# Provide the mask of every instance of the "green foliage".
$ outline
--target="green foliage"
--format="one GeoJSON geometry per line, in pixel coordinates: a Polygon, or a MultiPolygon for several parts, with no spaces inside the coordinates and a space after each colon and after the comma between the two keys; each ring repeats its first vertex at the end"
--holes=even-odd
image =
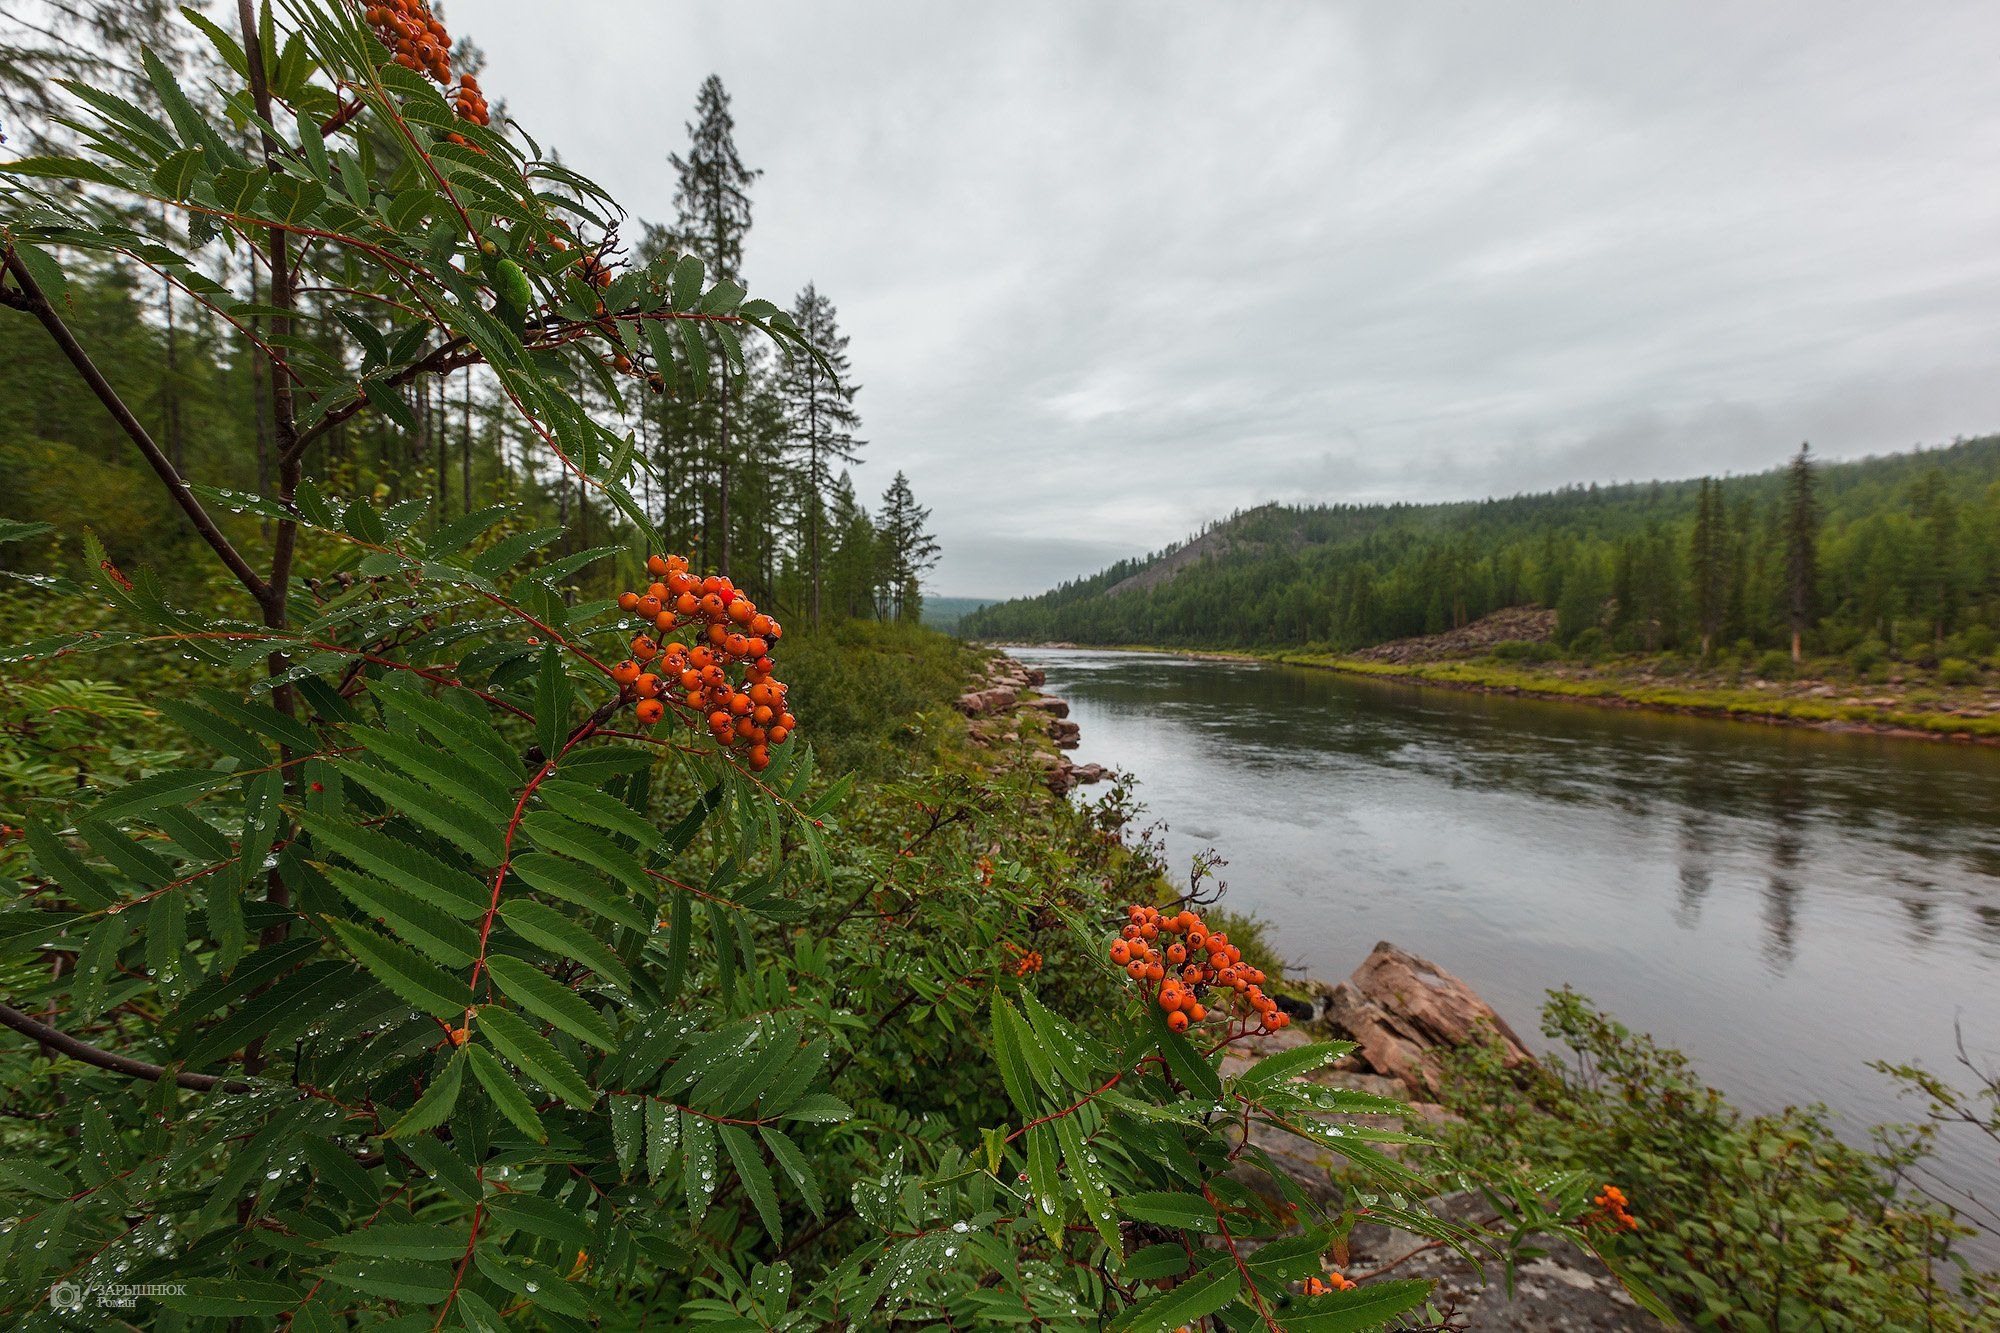
{"type": "MultiPolygon", "coordinates": [[[[744,331],[809,356],[789,318],[690,256],[660,253],[593,286],[575,268],[581,225],[609,232],[612,202],[531,142],[459,120],[433,86],[391,62],[351,9],[292,0],[246,35],[190,17],[215,46],[221,108],[198,105],[149,53],[147,105],[73,84],[80,152],[2,164],[9,332],[31,323],[66,343],[91,266],[168,275],[254,375],[279,454],[268,486],[186,485],[122,395],[125,348],[89,397],[171,490],[186,553],[208,552],[237,587],[183,571],[174,584],[85,534],[73,560],[43,551],[8,567],[19,577],[0,761],[26,831],[8,839],[0,917],[1,1052],[0,1313],[45,1319],[55,1285],[170,1284],[142,1317],[171,1327],[862,1326],[1015,1322],[1149,1329],[1209,1318],[1231,1327],[1372,1328],[1418,1308],[1426,1286],[1394,1279],[1300,1302],[1290,1293],[1367,1205],[1433,1235],[1426,1199],[1458,1183],[1387,1155],[1418,1140],[1324,1119],[1381,1105],[1295,1078],[1346,1049],[1326,1044],[1222,1076],[1219,1041],[1176,1036],[1100,952],[1122,905],[1158,895],[1158,866],[1115,834],[1127,811],[1052,799],[1030,770],[991,774],[943,745],[965,650],[914,625],[793,637],[802,735],[755,775],[681,719],[639,729],[608,670],[632,632],[610,604],[577,596],[584,570],[658,549],[634,446],[601,412],[621,356],[689,401],[744,370],[744,331]],[[559,494],[590,497],[551,522],[514,498],[454,516],[418,495],[351,485],[335,442],[361,422],[391,451],[414,450],[424,426],[401,391],[472,365],[560,473],[559,494]],[[1344,1162],[1353,1195],[1320,1206],[1230,1137],[1249,1123],[1304,1136],[1344,1162]],[[214,276],[247,243],[287,278],[248,300],[214,276]],[[857,795],[806,744],[822,724],[832,753],[895,778],[857,795]],[[586,529],[613,514],[637,550],[591,545],[586,529]],[[143,199],[175,219],[163,233],[138,227],[127,203],[143,199]],[[316,307],[301,292],[336,286],[349,300],[316,307]]],[[[1574,1235],[1578,1197],[1565,1187],[1525,1225],[1450,1241],[1504,1261],[1537,1229],[1574,1235]]],[[[920,509],[900,486],[891,511],[905,538],[891,599],[913,619],[924,541],[920,509]]],[[[5,519],[0,541],[46,544],[46,525],[5,519]]]]}
{"type": "Polygon", "coordinates": [[[1570,1063],[1509,1072],[1490,1048],[1455,1061],[1445,1100],[1465,1121],[1442,1132],[1445,1143],[1477,1168],[1497,1175],[1511,1164],[1579,1171],[1594,1181],[1619,1184],[1640,1224],[1603,1242],[1608,1250],[1695,1326],[1729,1330],[1919,1328],[1966,1331],[1991,1327],[2000,1314],[2000,1293],[1960,1275],[1950,1258],[1965,1229],[1943,1210],[1899,1188],[1921,1148],[1901,1142],[1870,1151],[1844,1144],[1817,1108],[1745,1117],[1702,1082],[1684,1057],[1626,1029],[1568,990],[1554,993],[1544,1012],[1544,1030],[1570,1063]]]}
{"type": "Polygon", "coordinates": [[[948,725],[949,702],[963,691],[970,658],[965,649],[941,635],[906,624],[845,619],[826,622],[819,630],[789,634],[785,640],[786,674],[802,716],[813,717],[816,742],[831,769],[882,776],[936,755],[935,725],[948,725]]]}
{"type": "Polygon", "coordinates": [[[2000,626],[2000,436],[1910,453],[1733,478],[1585,487],[1484,501],[1430,505],[1268,506],[1234,515],[1178,548],[1126,562],[1042,594],[980,608],[961,622],[966,635],[997,640],[1189,647],[1294,648],[1311,644],[1342,653],[1398,638],[1449,631],[1502,608],[1536,603],[1558,611],[1557,641],[1572,648],[1595,628],[1616,651],[1696,650],[1749,639],[1759,649],[1789,648],[1794,620],[1810,637],[1875,634],[1900,652],[1968,626],[2000,626]]]}

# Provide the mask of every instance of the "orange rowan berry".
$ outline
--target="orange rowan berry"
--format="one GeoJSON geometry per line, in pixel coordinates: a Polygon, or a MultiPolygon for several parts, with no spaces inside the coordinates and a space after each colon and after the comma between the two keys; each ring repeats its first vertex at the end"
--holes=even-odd
{"type": "Polygon", "coordinates": [[[634,638],[631,642],[632,656],[641,663],[652,660],[658,653],[657,643],[651,637],[641,635],[634,638]]]}
{"type": "Polygon", "coordinates": [[[1112,940],[1111,945],[1111,961],[1122,967],[1132,961],[1132,951],[1126,944],[1124,940],[1112,940]]]}
{"type": "Polygon", "coordinates": [[[642,724],[651,725],[658,723],[665,715],[665,707],[658,699],[652,698],[641,699],[635,709],[635,715],[642,724]]]}
{"type": "Polygon", "coordinates": [[[628,591],[620,594],[616,602],[621,610],[631,612],[637,608],[639,601],[638,594],[628,591]]]}
{"type": "Polygon", "coordinates": [[[1126,964],[1126,969],[1129,975],[1135,980],[1143,980],[1146,973],[1146,964],[1141,961],[1135,959],[1126,964]]]}
{"type": "Polygon", "coordinates": [[[449,1030],[449,1039],[454,1046],[462,1046],[469,1038],[469,1032],[464,1026],[449,1030]]]}
{"type": "Polygon", "coordinates": [[[641,699],[653,699],[661,693],[661,683],[658,676],[650,673],[641,673],[632,683],[637,693],[641,699]]]}
{"type": "Polygon", "coordinates": [[[1170,1030],[1177,1033],[1186,1031],[1190,1021],[1187,1014],[1177,1010],[1168,1014],[1166,1021],[1170,1030]]]}
{"type": "Polygon", "coordinates": [[[652,555],[647,558],[646,565],[648,572],[656,576],[668,575],[670,567],[669,562],[658,555],[652,555]]]}
{"type": "Polygon", "coordinates": [[[660,600],[654,596],[649,594],[638,599],[637,609],[640,614],[650,619],[658,616],[662,609],[660,600]]]}
{"type": "Polygon", "coordinates": [[[626,659],[614,665],[611,669],[610,674],[612,679],[621,686],[633,684],[641,673],[641,669],[637,662],[630,659],[626,659]]]}

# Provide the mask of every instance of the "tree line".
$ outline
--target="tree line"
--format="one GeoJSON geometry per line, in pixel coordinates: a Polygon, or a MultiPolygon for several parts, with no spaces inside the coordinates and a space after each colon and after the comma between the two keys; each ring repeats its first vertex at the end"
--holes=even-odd
{"type": "Polygon", "coordinates": [[[1991,652],[2000,617],[2000,436],[1832,465],[1801,449],[1785,468],[1748,476],[1600,486],[1451,504],[1268,506],[1232,515],[1180,547],[1116,565],[1038,596],[992,605],[966,616],[962,632],[979,637],[1189,646],[1308,646],[1346,652],[1397,638],[1448,631],[1504,608],[1536,603],[1558,611],[1557,640],[1570,648],[1714,655],[1725,651],[1979,657],[1991,652]]]}
{"type": "MultiPolygon", "coordinates": [[[[808,282],[787,311],[817,355],[782,355],[717,326],[707,334],[715,369],[706,383],[643,383],[615,373],[576,376],[570,387],[602,421],[630,441],[639,500],[668,542],[802,624],[838,617],[918,619],[924,578],[939,556],[928,515],[900,470],[872,504],[853,478],[865,449],[847,340],[829,296],[808,282]]],[[[625,518],[580,482],[518,417],[485,367],[471,366],[418,383],[377,386],[370,406],[328,432],[328,474],[343,494],[389,502],[429,499],[439,520],[501,502],[519,506],[518,528],[563,527],[567,531],[543,553],[552,560],[632,537],[625,518]]],[[[96,345],[117,350],[103,359],[119,393],[142,413],[176,466],[260,495],[273,494],[277,453],[265,404],[263,361],[187,292],[141,264],[78,258],[65,264],[71,322],[96,345]]],[[[50,522],[69,535],[91,525],[120,559],[157,565],[173,580],[194,537],[53,348],[20,324],[0,325],[0,466],[11,483],[0,496],[0,518],[50,522]]],[[[216,80],[213,56],[161,40],[176,16],[170,5],[80,2],[39,23],[0,27],[0,110],[10,153],[60,146],[61,126],[43,114],[57,76],[101,79],[144,107],[157,100],[138,68],[141,43],[175,57],[182,87],[198,105],[216,80]]],[[[676,177],[675,215],[667,224],[637,223],[629,247],[616,228],[605,229],[594,253],[605,265],[695,254],[712,277],[740,284],[757,172],[741,161],[728,92],[713,75],[699,89],[687,149],[667,159],[676,177]]],[[[338,290],[298,292],[305,317],[280,335],[256,312],[240,321],[252,339],[315,343],[311,330],[372,324],[372,312],[338,290]]],[[[257,312],[271,281],[259,255],[248,249],[210,262],[209,278],[257,312]]],[[[130,219],[170,245],[177,236],[161,211],[129,200],[130,219]]],[[[464,41],[453,54],[457,67],[477,72],[480,53],[464,41]]],[[[216,124],[231,125],[224,108],[208,107],[216,124]]],[[[234,124],[246,149],[252,132],[234,124]]]]}

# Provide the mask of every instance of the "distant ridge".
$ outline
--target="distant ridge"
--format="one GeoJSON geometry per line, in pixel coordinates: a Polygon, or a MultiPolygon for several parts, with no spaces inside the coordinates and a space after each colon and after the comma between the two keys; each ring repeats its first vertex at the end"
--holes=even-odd
{"type": "MultiPolygon", "coordinates": [[[[1434,503],[1266,505],[1232,514],[1176,545],[1028,597],[992,603],[966,615],[959,629],[968,636],[1019,641],[1200,647],[1317,646],[1346,652],[1399,638],[1445,632],[1508,606],[1571,604],[1560,636],[1566,641],[1611,601],[1603,629],[1615,638],[1625,618],[1644,612],[1633,647],[1668,648],[1687,636],[1692,609],[1686,565],[1703,482],[1688,479],[1568,487],[1501,498],[1434,503]]],[[[1895,635],[1899,616],[2000,624],[2000,435],[1856,460],[1814,464],[1822,527],[1823,610],[1830,623],[1850,622],[1857,634],[1895,635]],[[1924,567],[1942,560],[1952,586],[1925,587],[1924,567]],[[1949,544],[1949,552],[1919,549],[1925,542],[1949,544]]],[[[1728,641],[1770,641],[1781,558],[1776,530],[1786,476],[1781,467],[1718,482],[1730,569],[1728,641]]]]}

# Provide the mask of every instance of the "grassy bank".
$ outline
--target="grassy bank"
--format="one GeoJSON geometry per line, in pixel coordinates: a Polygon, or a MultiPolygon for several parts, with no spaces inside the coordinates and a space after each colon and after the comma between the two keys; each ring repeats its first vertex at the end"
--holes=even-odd
{"type": "MultiPolygon", "coordinates": [[[[1491,659],[1414,663],[1388,663],[1328,655],[1276,653],[1266,660],[1374,677],[1521,696],[1758,722],[1859,730],[1922,738],[2000,742],[2000,715],[1923,708],[1915,700],[1916,691],[1903,693],[1891,704],[1836,693],[1831,697],[1791,692],[1785,687],[1766,681],[1763,688],[1726,685],[1697,679],[1665,683],[1653,678],[1587,669],[1590,674],[1573,674],[1557,669],[1540,670],[1491,659]]],[[[1804,688],[1824,688],[1823,682],[1807,681],[1804,688]]]]}

